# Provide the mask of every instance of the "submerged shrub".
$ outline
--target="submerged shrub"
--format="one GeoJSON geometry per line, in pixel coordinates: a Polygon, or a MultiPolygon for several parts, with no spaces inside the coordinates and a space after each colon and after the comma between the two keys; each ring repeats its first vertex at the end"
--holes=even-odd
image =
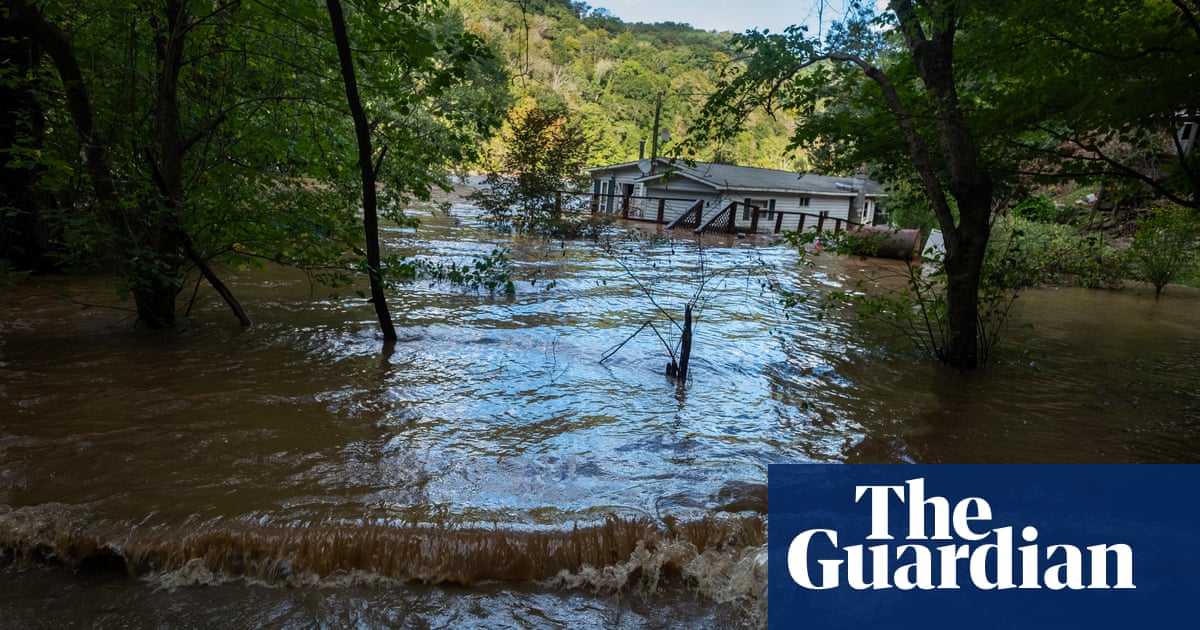
{"type": "Polygon", "coordinates": [[[1011,268],[1005,272],[1014,286],[1055,285],[1076,285],[1088,288],[1119,288],[1128,273],[1122,253],[1106,245],[1101,235],[1093,233],[1081,233],[1071,226],[1045,223],[1012,217],[996,223],[990,245],[991,249],[1005,252],[1002,256],[1011,268]]]}
{"type": "Polygon", "coordinates": [[[1012,209],[1013,216],[1031,221],[1046,223],[1056,222],[1062,213],[1052,200],[1044,195],[1036,195],[1025,198],[1012,209]]]}
{"type": "Polygon", "coordinates": [[[1155,210],[1153,215],[1140,221],[1129,253],[1129,263],[1133,278],[1146,282],[1154,286],[1156,299],[1168,283],[1197,271],[1197,253],[1200,248],[1197,243],[1200,233],[1200,212],[1194,209],[1172,206],[1155,210]]]}
{"type": "MultiPolygon", "coordinates": [[[[384,261],[383,270],[386,278],[391,282],[411,282],[419,280],[442,282],[470,291],[478,292],[485,291],[492,296],[499,294],[510,296],[515,293],[513,262],[507,249],[496,248],[485,257],[477,257],[469,262],[459,262],[451,260],[433,260],[421,258],[411,259],[394,255],[384,261]]],[[[361,298],[366,296],[359,292],[361,298]]]]}
{"type": "Polygon", "coordinates": [[[504,150],[498,169],[488,174],[484,184],[470,199],[484,211],[483,219],[497,230],[562,238],[571,238],[589,235],[599,229],[600,223],[587,217],[587,200],[574,193],[585,190],[588,178],[584,172],[592,142],[576,116],[563,109],[543,109],[533,105],[515,108],[509,115],[504,132],[504,150]]]}
{"type": "MultiPolygon", "coordinates": [[[[949,362],[950,334],[946,274],[942,253],[928,256],[903,258],[903,267],[882,266],[856,281],[850,289],[829,291],[817,304],[823,318],[825,310],[848,306],[858,323],[886,334],[890,332],[908,339],[915,349],[927,357],[945,364],[949,362]]],[[[1002,344],[1010,310],[1021,287],[1026,286],[1019,274],[1014,276],[1013,251],[1004,247],[989,248],[983,267],[979,286],[977,351],[980,363],[988,363],[995,349],[1002,344]]],[[[872,255],[887,237],[887,233],[877,233],[867,236],[846,232],[787,232],[784,239],[801,253],[801,260],[817,251],[828,251],[842,255],[859,256],[872,255]],[[820,250],[810,249],[818,239],[823,245],[820,250]]],[[[807,301],[807,296],[781,289],[784,306],[789,307],[807,301]]]]}

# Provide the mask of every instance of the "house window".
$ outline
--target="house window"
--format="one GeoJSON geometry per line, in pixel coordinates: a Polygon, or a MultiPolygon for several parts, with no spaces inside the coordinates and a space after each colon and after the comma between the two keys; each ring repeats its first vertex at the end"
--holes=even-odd
{"type": "Polygon", "coordinates": [[[801,197],[797,199],[798,206],[803,208],[810,207],[811,201],[811,197],[801,197]]]}
{"type": "Polygon", "coordinates": [[[601,188],[602,206],[605,212],[612,212],[614,208],[614,199],[616,191],[616,181],[601,181],[601,188]]]}
{"type": "Polygon", "coordinates": [[[749,221],[752,219],[752,206],[759,208],[759,215],[760,219],[773,220],[774,218],[776,203],[776,199],[764,200],[755,200],[747,198],[744,203],[742,214],[742,220],[749,221]]]}
{"type": "Polygon", "coordinates": [[[1196,122],[1189,121],[1184,123],[1181,127],[1178,134],[1179,148],[1182,156],[1188,154],[1196,143],[1196,131],[1198,126],[1196,122]]]}

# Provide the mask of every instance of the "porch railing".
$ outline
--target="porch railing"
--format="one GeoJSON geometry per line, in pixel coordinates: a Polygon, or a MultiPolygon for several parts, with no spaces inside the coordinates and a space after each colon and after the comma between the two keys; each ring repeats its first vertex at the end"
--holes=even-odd
{"type": "MultiPolygon", "coordinates": [[[[781,210],[770,211],[742,202],[731,202],[720,211],[706,218],[704,214],[705,200],[679,197],[625,196],[619,194],[577,193],[562,191],[559,196],[587,197],[590,201],[585,205],[593,214],[602,213],[614,214],[626,220],[651,222],[664,225],[666,229],[690,229],[698,233],[760,233],[760,229],[769,227],[771,233],[780,234],[786,225],[797,232],[830,230],[837,232],[858,227],[864,224],[826,214],[781,210]],[[787,217],[795,217],[795,227],[791,228],[792,221],[787,217]]],[[[559,207],[565,207],[560,200],[559,207]]]]}

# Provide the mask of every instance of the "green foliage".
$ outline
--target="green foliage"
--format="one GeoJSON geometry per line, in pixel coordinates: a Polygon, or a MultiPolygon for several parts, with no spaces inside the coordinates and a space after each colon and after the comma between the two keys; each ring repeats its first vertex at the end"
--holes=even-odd
{"type": "MultiPolygon", "coordinates": [[[[187,0],[152,3],[128,0],[118,3],[41,2],[33,14],[62,30],[82,76],[81,86],[94,114],[95,132],[77,129],[76,102],[63,103],[61,79],[48,64],[38,83],[46,108],[47,133],[39,161],[44,171],[38,185],[57,203],[41,213],[61,229],[70,268],[110,269],[120,280],[120,289],[140,297],[151,296],[164,324],[173,318],[174,294],[197,265],[222,262],[239,267],[272,262],[300,267],[335,285],[346,284],[358,269],[363,239],[356,209],[360,197],[352,129],[340,83],[327,72],[339,66],[321,3],[290,6],[286,12],[262,3],[209,3],[187,0]],[[94,152],[81,160],[81,147],[94,152]],[[164,56],[177,48],[178,58],[164,56]]],[[[373,128],[385,212],[394,220],[405,221],[402,209],[409,198],[427,199],[454,166],[471,160],[507,105],[506,76],[491,48],[440,2],[395,3],[352,2],[347,8],[347,23],[358,54],[359,83],[373,128]]]]}
{"type": "Polygon", "coordinates": [[[1005,251],[1008,281],[1014,288],[1039,285],[1073,285],[1089,288],[1120,288],[1128,272],[1123,254],[1105,244],[1101,234],[1095,233],[1081,233],[1074,227],[1012,217],[997,222],[990,247],[993,251],[1005,251]]]}
{"type": "MultiPolygon", "coordinates": [[[[1124,252],[1106,246],[1099,234],[1082,234],[1070,226],[1044,223],[1012,217],[997,222],[984,260],[979,289],[979,355],[982,363],[1002,344],[1008,313],[1020,290],[1031,286],[1071,285],[1089,288],[1119,288],[1130,272],[1124,252]]],[[[917,349],[930,358],[945,362],[948,334],[946,287],[946,272],[940,257],[905,261],[902,271],[885,268],[856,281],[852,289],[832,292],[821,301],[823,312],[833,308],[850,307],[857,320],[870,328],[898,333],[910,340],[917,349]]],[[[1196,262],[1200,224],[1196,212],[1172,207],[1142,224],[1146,226],[1144,246],[1136,244],[1131,256],[1141,262],[1145,252],[1154,252],[1155,262],[1143,262],[1147,270],[1158,264],[1180,273],[1200,269],[1196,262]]],[[[803,263],[817,251],[849,256],[872,256],[877,252],[887,233],[876,233],[866,236],[846,231],[835,233],[786,233],[785,240],[800,251],[803,263]],[[818,250],[812,247],[818,239],[823,246],[818,250]]],[[[784,304],[791,306],[809,297],[783,291],[784,304]]]]}
{"type": "MultiPolygon", "coordinates": [[[[713,92],[721,80],[719,69],[731,61],[730,34],[705,32],[678,23],[627,24],[603,9],[554,1],[493,2],[489,0],[454,0],[466,15],[469,28],[499,47],[509,69],[520,80],[512,81],[512,95],[518,100],[531,98],[541,107],[579,112],[581,125],[594,140],[593,164],[626,162],[638,159],[640,141],[646,141],[649,153],[656,95],[662,93],[661,127],[675,138],[684,138],[706,94],[713,92]]],[[[786,149],[792,117],[785,113],[777,116],[753,115],[747,122],[748,134],[699,147],[700,157],[775,168],[803,166],[802,156],[792,156],[786,149]]],[[[678,142],[662,147],[660,156],[678,152],[678,142]]]]}
{"type": "Polygon", "coordinates": [[[923,238],[929,235],[933,229],[938,228],[938,222],[928,197],[918,182],[898,178],[887,187],[887,195],[883,200],[884,207],[889,225],[901,228],[920,229],[923,238]]]}
{"type": "Polygon", "coordinates": [[[1013,216],[1031,221],[1046,223],[1056,222],[1061,214],[1054,202],[1044,195],[1034,195],[1026,198],[1012,208],[1013,216]]]}
{"type": "Polygon", "coordinates": [[[1010,145],[1015,156],[1026,162],[1022,171],[1049,180],[1071,177],[1127,188],[1131,183],[1181,205],[1196,207],[1200,202],[1200,180],[1194,176],[1200,163],[1200,152],[1181,153],[1174,139],[1184,123],[1195,120],[1195,63],[1200,53],[1200,7],[1193,1],[1093,0],[1054,5],[1033,0],[1001,0],[980,5],[991,17],[965,38],[963,61],[989,80],[980,82],[973,94],[982,101],[998,105],[1003,118],[1032,122],[1010,145]]]}
{"type": "Polygon", "coordinates": [[[401,282],[410,282],[416,280],[427,280],[435,282],[443,282],[475,292],[486,291],[491,297],[499,294],[510,296],[515,294],[513,262],[506,249],[494,249],[488,256],[476,259],[468,263],[453,261],[437,261],[425,259],[408,260],[404,259],[393,259],[385,266],[385,272],[390,279],[401,282]]]}
{"type": "Polygon", "coordinates": [[[0,288],[11,287],[28,276],[28,272],[22,271],[17,269],[7,260],[0,258],[0,288]]]}
{"type": "Polygon", "coordinates": [[[1188,272],[1180,275],[1176,281],[1186,286],[1200,289],[1200,266],[1196,266],[1186,271],[1188,272]]]}
{"type": "MultiPolygon", "coordinates": [[[[985,257],[993,210],[1034,180],[1085,178],[1131,180],[1183,206],[1200,207],[1200,151],[1185,152],[1176,135],[1182,124],[1199,122],[1195,108],[1195,62],[1200,56],[1200,7],[1194,2],[1096,1],[1056,4],[1024,0],[970,3],[932,0],[925,2],[851,3],[846,19],[817,39],[798,27],[779,34],[753,32],[733,39],[748,61],[730,68],[721,88],[707,102],[694,136],[700,141],[734,137],[749,111],[789,111],[802,121],[792,138],[793,146],[810,148],[812,161],[827,172],[847,172],[856,162],[870,162],[874,170],[905,181],[919,181],[946,238],[951,328],[952,362],[968,369],[975,363],[971,337],[981,334],[974,313],[976,287],[987,282],[985,257]]],[[[1091,267],[1066,271],[1090,286],[1108,283],[1115,267],[1101,244],[1093,242],[1074,258],[1094,262],[1091,267]]],[[[1058,219],[1043,200],[1031,200],[1018,213],[1042,220],[1058,219]]],[[[917,215],[900,218],[917,223],[917,215]]]]}
{"type": "MultiPolygon", "coordinates": [[[[848,309],[864,330],[906,338],[917,351],[926,357],[944,364],[951,362],[949,353],[951,329],[948,316],[947,277],[942,255],[904,259],[901,267],[883,266],[856,281],[849,289],[828,292],[816,302],[822,317],[834,310],[848,309]]],[[[1003,343],[1009,313],[1023,284],[1021,278],[1013,274],[1013,263],[1020,253],[1008,247],[994,247],[988,251],[980,277],[977,348],[980,363],[987,363],[996,349],[1003,343]]],[[[839,232],[789,232],[784,234],[785,240],[800,252],[802,263],[809,264],[809,257],[824,252],[846,256],[871,256],[887,236],[884,232],[867,236],[843,231],[839,232]],[[823,244],[819,250],[812,247],[818,240],[823,244]]],[[[809,301],[809,297],[786,290],[780,290],[785,308],[809,301]]]]}
{"type": "Polygon", "coordinates": [[[579,236],[598,226],[585,209],[586,199],[572,193],[582,190],[588,180],[583,170],[587,163],[590,141],[583,129],[567,111],[528,106],[511,111],[504,133],[505,149],[496,170],[489,173],[483,187],[471,195],[471,199],[484,210],[486,220],[497,229],[563,238],[579,236]]]}
{"type": "Polygon", "coordinates": [[[973,83],[987,78],[959,68],[957,45],[976,22],[988,19],[974,3],[933,0],[921,3],[896,2],[880,5],[852,2],[843,22],[834,24],[825,37],[810,37],[805,29],[793,27],[780,34],[751,32],[734,39],[748,58],[745,66],[731,68],[724,86],[708,99],[695,133],[700,140],[728,137],[751,110],[790,111],[803,121],[792,137],[793,146],[816,146],[815,163],[829,165],[832,171],[848,172],[855,161],[871,162],[877,170],[902,174],[900,178],[919,181],[946,238],[946,346],[938,348],[939,358],[965,370],[976,366],[980,356],[979,289],[998,174],[1014,172],[1004,138],[1013,127],[998,121],[996,104],[964,96],[973,93],[973,83]]]}
{"type": "MultiPolygon", "coordinates": [[[[1200,152],[1180,153],[1174,139],[1184,123],[1199,121],[1193,107],[1180,105],[1195,102],[1195,60],[1200,57],[1200,7],[1193,2],[1087,1],[1061,5],[1032,0],[1001,0],[985,3],[919,3],[917,15],[926,32],[953,29],[956,102],[980,159],[1002,194],[1011,194],[1031,180],[1089,179],[1109,185],[1131,181],[1183,206],[1200,205],[1200,152]]],[[[879,180],[908,180],[914,171],[907,140],[899,131],[894,106],[898,102],[920,138],[935,148],[940,116],[897,23],[897,8],[912,3],[890,3],[875,16],[870,3],[854,3],[861,12],[852,11],[820,41],[799,29],[786,33],[750,33],[733,39],[748,61],[731,67],[720,88],[707,103],[696,133],[705,137],[732,137],[747,112],[761,110],[793,112],[800,121],[791,140],[794,146],[806,148],[818,170],[830,173],[849,172],[860,162],[868,162],[879,180]],[[882,72],[895,90],[896,102],[888,101],[875,77],[861,71],[869,67],[882,72]]],[[[943,172],[958,157],[934,150],[930,158],[934,169],[943,172]]],[[[1054,221],[1044,203],[1038,202],[1036,214],[1054,221]]]]}
{"type": "Polygon", "coordinates": [[[1140,221],[1129,254],[1133,278],[1154,285],[1156,299],[1168,283],[1195,273],[1200,263],[1200,242],[1200,210],[1170,206],[1156,210],[1152,216],[1140,221]]]}

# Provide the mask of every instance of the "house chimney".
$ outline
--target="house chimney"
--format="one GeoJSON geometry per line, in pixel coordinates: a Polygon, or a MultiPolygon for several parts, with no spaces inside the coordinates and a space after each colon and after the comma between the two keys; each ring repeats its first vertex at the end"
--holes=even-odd
{"type": "Polygon", "coordinates": [[[864,222],[865,216],[865,204],[867,181],[867,165],[862,163],[856,175],[856,184],[857,192],[853,206],[849,214],[848,219],[853,222],[860,223],[864,222]]]}

